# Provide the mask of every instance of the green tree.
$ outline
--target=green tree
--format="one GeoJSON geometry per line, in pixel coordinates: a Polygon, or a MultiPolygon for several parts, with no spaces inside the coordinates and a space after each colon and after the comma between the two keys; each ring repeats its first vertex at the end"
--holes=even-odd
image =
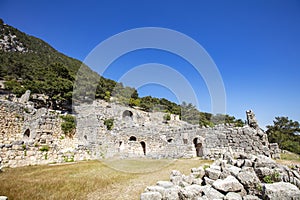
{"type": "Polygon", "coordinates": [[[300,134],[299,136],[300,129],[300,125],[298,121],[294,121],[287,118],[289,117],[276,117],[274,121],[273,120],[273,125],[268,125],[267,127],[267,131],[269,142],[274,143],[278,143],[279,147],[282,149],[288,150],[295,153],[300,154],[300,134]]]}

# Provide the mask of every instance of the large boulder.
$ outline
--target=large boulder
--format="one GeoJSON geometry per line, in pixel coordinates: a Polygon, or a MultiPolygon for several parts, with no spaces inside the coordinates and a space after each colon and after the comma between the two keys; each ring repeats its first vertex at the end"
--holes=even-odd
{"type": "Polygon", "coordinates": [[[145,192],[147,193],[142,193],[140,199],[141,200],[160,200],[162,199],[162,195],[158,192],[145,192]]]}
{"type": "Polygon", "coordinates": [[[211,168],[207,168],[205,171],[205,175],[209,178],[213,180],[217,180],[219,177],[221,173],[221,171],[217,169],[211,168]]]}
{"type": "Polygon", "coordinates": [[[213,186],[205,185],[207,186],[202,186],[202,190],[205,196],[209,199],[223,199],[224,197],[224,195],[212,187],[213,186]]]}
{"type": "Polygon", "coordinates": [[[241,172],[237,175],[237,179],[243,184],[246,189],[253,189],[257,188],[257,186],[261,183],[259,179],[253,169],[254,168],[243,168],[241,172]]]}
{"type": "Polygon", "coordinates": [[[241,170],[241,168],[231,165],[226,165],[225,168],[227,170],[231,173],[230,174],[236,177],[241,170]]]}
{"type": "Polygon", "coordinates": [[[164,190],[163,197],[164,200],[179,200],[179,195],[178,195],[180,188],[178,187],[172,187],[174,188],[169,188],[164,190]]]}
{"type": "Polygon", "coordinates": [[[256,168],[255,171],[257,175],[261,180],[266,176],[271,176],[274,172],[274,170],[266,167],[258,167],[260,168],[256,168]]]}
{"type": "Polygon", "coordinates": [[[192,185],[188,186],[184,188],[180,189],[179,194],[178,192],[179,196],[179,199],[182,200],[191,200],[198,196],[202,196],[202,187],[198,185],[192,185]]]}
{"type": "Polygon", "coordinates": [[[192,168],[191,171],[193,175],[197,178],[203,178],[203,177],[205,174],[205,172],[203,168],[201,167],[197,168],[192,168]]]}
{"type": "Polygon", "coordinates": [[[256,197],[258,196],[250,195],[245,195],[247,196],[243,196],[243,200],[258,200],[261,198],[256,197]]]}
{"type": "Polygon", "coordinates": [[[234,177],[230,175],[231,176],[229,176],[223,180],[219,179],[214,182],[213,185],[214,188],[222,192],[234,192],[241,191],[243,189],[243,185],[234,177]]]}
{"type": "Polygon", "coordinates": [[[225,200],[242,200],[242,198],[240,194],[232,192],[228,192],[230,193],[227,193],[224,199],[225,200]]]}
{"type": "Polygon", "coordinates": [[[277,165],[275,161],[269,157],[261,155],[257,156],[257,157],[254,164],[254,168],[265,167],[269,168],[273,168],[277,166],[275,165],[277,165]]]}
{"type": "Polygon", "coordinates": [[[165,189],[173,187],[174,185],[172,182],[168,181],[158,181],[157,183],[157,187],[158,186],[165,188],[165,189]]]}
{"type": "Polygon", "coordinates": [[[145,192],[160,192],[158,193],[163,194],[165,190],[166,189],[160,186],[148,186],[145,190],[145,192]]]}
{"type": "Polygon", "coordinates": [[[300,190],[294,185],[289,183],[281,182],[276,182],[278,183],[269,184],[265,184],[263,187],[263,195],[264,199],[269,200],[273,199],[288,200],[300,200],[300,190]]]}

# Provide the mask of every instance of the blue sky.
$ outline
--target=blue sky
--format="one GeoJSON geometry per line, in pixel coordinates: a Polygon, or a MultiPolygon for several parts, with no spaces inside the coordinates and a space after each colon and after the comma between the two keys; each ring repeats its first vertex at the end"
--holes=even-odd
{"type": "MultiPolygon", "coordinates": [[[[192,38],[204,47],[216,64],[223,79],[226,91],[227,113],[244,119],[246,109],[253,109],[262,127],[271,123],[276,116],[287,116],[294,120],[300,121],[300,95],[299,91],[300,81],[300,1],[292,0],[243,0],[223,0],[201,1],[196,0],[186,1],[145,1],[141,0],[137,1],[103,1],[81,1],[77,4],[72,1],[30,1],[0,0],[0,16],[7,23],[24,32],[42,39],[47,42],[60,52],[83,61],[88,54],[102,41],[120,32],[139,27],[163,27],[178,31],[192,38]]],[[[206,86],[201,77],[197,75],[190,64],[177,55],[162,51],[150,49],[133,52],[121,57],[113,63],[104,75],[109,78],[116,80],[133,67],[147,63],[161,63],[172,67],[181,73],[191,82],[199,100],[199,110],[211,112],[211,100],[206,86]]],[[[141,96],[148,95],[163,97],[176,101],[172,92],[156,85],[146,85],[138,90],[141,96]]]]}

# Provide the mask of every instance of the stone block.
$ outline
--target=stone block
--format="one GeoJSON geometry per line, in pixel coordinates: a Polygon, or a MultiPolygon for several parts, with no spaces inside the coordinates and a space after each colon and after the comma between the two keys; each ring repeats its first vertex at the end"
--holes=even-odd
{"type": "Polygon", "coordinates": [[[212,186],[216,189],[222,192],[234,192],[241,191],[243,189],[243,185],[234,177],[233,176],[229,176],[223,180],[219,179],[214,182],[212,186]]]}
{"type": "Polygon", "coordinates": [[[300,190],[294,185],[289,183],[279,182],[277,183],[269,184],[265,184],[263,187],[263,197],[266,199],[271,199],[290,200],[299,200],[300,198],[300,190]]]}

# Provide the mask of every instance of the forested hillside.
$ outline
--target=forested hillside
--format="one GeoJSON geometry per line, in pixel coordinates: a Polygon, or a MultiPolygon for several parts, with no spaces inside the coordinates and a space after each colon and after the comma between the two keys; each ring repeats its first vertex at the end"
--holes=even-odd
{"type": "MultiPolygon", "coordinates": [[[[70,110],[70,106],[72,101],[74,82],[78,70],[81,66],[82,62],[64,55],[53,48],[45,42],[35,37],[26,34],[13,27],[6,24],[0,18],[0,79],[5,81],[6,90],[10,91],[18,96],[22,95],[26,90],[30,90],[31,93],[44,94],[48,96],[49,106],[53,109],[61,109],[70,110]]],[[[157,98],[149,96],[143,97],[139,97],[137,90],[130,87],[123,86],[123,84],[100,76],[94,72],[87,66],[84,65],[84,71],[97,80],[96,93],[94,95],[96,99],[102,99],[108,101],[112,100],[121,104],[138,107],[148,112],[155,111],[161,111],[166,112],[166,120],[170,119],[168,116],[170,113],[180,115],[181,119],[194,124],[199,124],[203,126],[213,126],[220,123],[230,123],[239,126],[243,126],[245,122],[228,115],[213,115],[209,113],[199,112],[194,105],[186,103],[180,105],[163,98],[157,98]]],[[[87,92],[84,94],[78,94],[82,96],[88,96],[87,92]]],[[[85,78],[88,85],[89,77],[85,78]]]]}

